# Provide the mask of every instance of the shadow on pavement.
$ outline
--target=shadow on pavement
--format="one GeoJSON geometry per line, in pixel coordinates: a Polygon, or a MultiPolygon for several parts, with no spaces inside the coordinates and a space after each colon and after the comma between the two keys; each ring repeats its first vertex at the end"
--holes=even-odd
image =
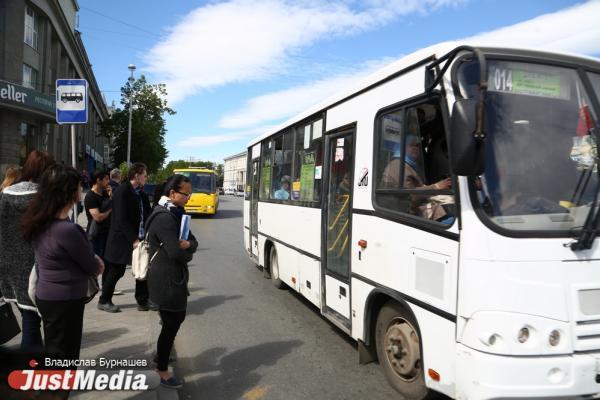
{"type": "Polygon", "coordinates": [[[116,328],[112,329],[91,332],[84,329],[81,348],[84,348],[92,346],[98,343],[104,343],[109,342],[130,332],[130,330],[125,328],[116,328]]]}
{"type": "Polygon", "coordinates": [[[254,371],[262,366],[274,365],[279,359],[289,353],[295,348],[303,344],[301,340],[270,342],[238,350],[223,356],[227,352],[225,348],[219,347],[208,350],[196,357],[182,359],[175,369],[175,374],[181,376],[183,371],[191,371],[181,392],[186,395],[181,398],[196,398],[200,396],[206,399],[241,399],[246,392],[257,385],[263,377],[254,371]],[[207,376],[193,376],[205,374],[207,376]]]}
{"type": "Polygon", "coordinates": [[[113,348],[105,352],[99,354],[96,359],[104,358],[111,359],[144,359],[149,360],[151,355],[151,349],[148,348],[148,344],[146,342],[117,348],[113,348]]]}
{"type": "Polygon", "coordinates": [[[204,313],[207,309],[219,306],[230,300],[236,300],[244,297],[240,295],[227,296],[221,295],[216,295],[212,296],[206,296],[194,299],[188,302],[187,310],[186,315],[200,315],[204,313]]]}
{"type": "Polygon", "coordinates": [[[221,219],[238,218],[242,216],[243,215],[241,210],[229,209],[224,209],[222,210],[218,210],[216,215],[212,218],[215,219],[221,219]]]}

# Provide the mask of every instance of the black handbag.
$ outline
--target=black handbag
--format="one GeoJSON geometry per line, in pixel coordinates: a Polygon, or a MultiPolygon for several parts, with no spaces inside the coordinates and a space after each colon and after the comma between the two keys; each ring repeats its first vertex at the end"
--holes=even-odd
{"type": "Polygon", "coordinates": [[[99,284],[96,276],[94,275],[95,276],[90,276],[88,279],[88,286],[87,290],[85,303],[89,303],[96,295],[99,291],[99,284]]]}
{"type": "Polygon", "coordinates": [[[19,324],[9,303],[5,303],[0,306],[0,344],[3,344],[9,341],[20,333],[21,331],[19,324]]]}

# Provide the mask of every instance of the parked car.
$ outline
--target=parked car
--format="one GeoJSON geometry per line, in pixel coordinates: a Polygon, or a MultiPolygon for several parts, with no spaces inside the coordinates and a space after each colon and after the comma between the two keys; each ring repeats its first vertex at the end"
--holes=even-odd
{"type": "Polygon", "coordinates": [[[238,197],[244,197],[245,193],[243,190],[238,190],[235,192],[235,196],[238,197]]]}
{"type": "Polygon", "coordinates": [[[224,195],[225,193],[224,194],[224,189],[221,187],[219,187],[218,190],[218,194],[220,195],[224,195]]]}
{"type": "Polygon", "coordinates": [[[227,195],[235,195],[235,189],[233,188],[225,188],[224,190],[224,194],[227,195]]]}

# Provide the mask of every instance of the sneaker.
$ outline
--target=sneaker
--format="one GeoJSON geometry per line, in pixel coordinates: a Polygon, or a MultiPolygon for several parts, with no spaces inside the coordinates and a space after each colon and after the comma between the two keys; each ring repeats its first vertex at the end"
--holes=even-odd
{"type": "Polygon", "coordinates": [[[149,310],[154,311],[158,311],[159,309],[158,305],[155,303],[151,301],[148,301],[148,306],[149,310]]]}
{"type": "Polygon", "coordinates": [[[148,304],[138,304],[137,306],[137,310],[140,311],[148,311],[149,309],[149,308],[148,304]]]}
{"type": "Polygon", "coordinates": [[[115,290],[113,293],[113,295],[123,295],[124,293],[123,291],[119,290],[115,290]]]}
{"type": "Polygon", "coordinates": [[[121,312],[121,309],[117,306],[110,302],[108,303],[98,303],[97,308],[100,310],[108,312],[113,313],[121,312]]]}
{"type": "Polygon", "coordinates": [[[160,381],[160,385],[167,388],[176,389],[181,388],[183,385],[183,381],[176,378],[173,376],[166,380],[161,379],[160,381]]]}

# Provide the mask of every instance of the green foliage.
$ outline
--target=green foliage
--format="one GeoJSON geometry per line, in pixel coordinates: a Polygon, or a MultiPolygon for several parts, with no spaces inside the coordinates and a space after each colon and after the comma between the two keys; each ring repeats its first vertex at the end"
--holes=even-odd
{"type": "Polygon", "coordinates": [[[118,167],[121,172],[121,174],[122,180],[126,180],[128,176],[128,173],[129,167],[126,162],[127,161],[125,161],[120,164],[119,165],[118,167]]]}
{"type": "Polygon", "coordinates": [[[164,114],[174,115],[175,111],[168,107],[166,99],[167,92],[165,84],[151,84],[147,83],[145,76],[141,75],[139,79],[135,80],[132,86],[129,82],[121,88],[121,103],[124,109],[117,109],[102,125],[103,131],[112,138],[113,148],[113,162],[118,165],[127,160],[128,125],[129,119],[130,97],[132,101],[132,119],[131,162],[142,162],[146,164],[149,172],[157,171],[162,165],[169,153],[165,147],[166,124],[164,114]]]}
{"type": "Polygon", "coordinates": [[[207,161],[197,161],[193,162],[182,160],[173,160],[168,163],[165,167],[159,169],[154,173],[150,175],[149,180],[151,182],[157,183],[162,182],[172,175],[175,169],[180,169],[192,167],[200,167],[204,168],[213,169],[217,172],[218,176],[217,180],[217,184],[219,187],[219,178],[222,186],[223,176],[223,165],[219,164],[215,165],[213,162],[207,161]]]}

